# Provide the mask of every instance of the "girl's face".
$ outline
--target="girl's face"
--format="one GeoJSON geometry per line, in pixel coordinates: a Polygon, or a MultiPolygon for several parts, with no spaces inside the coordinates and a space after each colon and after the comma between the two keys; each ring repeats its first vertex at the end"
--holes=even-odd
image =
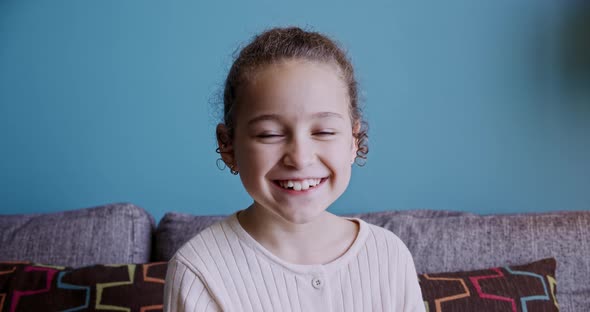
{"type": "Polygon", "coordinates": [[[277,64],[266,66],[256,71],[249,84],[241,91],[236,109],[233,147],[233,161],[245,188],[254,200],[256,206],[271,212],[287,221],[303,224],[311,221],[328,207],[345,191],[351,176],[351,166],[356,156],[356,145],[349,110],[349,98],[346,86],[338,74],[336,66],[324,63],[299,60],[288,60],[277,64]]]}

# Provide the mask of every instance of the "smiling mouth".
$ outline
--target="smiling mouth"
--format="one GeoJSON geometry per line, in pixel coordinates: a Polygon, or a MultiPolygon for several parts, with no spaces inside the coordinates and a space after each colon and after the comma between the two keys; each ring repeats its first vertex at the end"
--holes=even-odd
{"type": "Polygon", "coordinates": [[[282,188],[287,190],[298,191],[306,191],[317,187],[328,178],[307,178],[309,179],[295,180],[274,180],[273,183],[282,188]]]}

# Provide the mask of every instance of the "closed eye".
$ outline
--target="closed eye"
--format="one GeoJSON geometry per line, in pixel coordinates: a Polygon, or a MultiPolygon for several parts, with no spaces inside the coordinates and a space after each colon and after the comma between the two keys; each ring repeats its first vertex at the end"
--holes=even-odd
{"type": "Polygon", "coordinates": [[[318,132],[314,132],[313,135],[322,136],[329,136],[334,135],[337,133],[330,131],[320,131],[318,132]]]}
{"type": "Polygon", "coordinates": [[[261,139],[268,138],[272,138],[283,137],[283,135],[279,134],[260,134],[255,136],[258,138],[263,138],[261,139]]]}

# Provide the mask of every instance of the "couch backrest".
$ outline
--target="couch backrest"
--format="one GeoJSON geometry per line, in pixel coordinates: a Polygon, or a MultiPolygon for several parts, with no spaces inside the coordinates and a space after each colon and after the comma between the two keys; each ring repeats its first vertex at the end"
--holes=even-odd
{"type": "Polygon", "coordinates": [[[552,257],[558,261],[556,274],[558,299],[563,311],[581,311],[590,310],[590,237],[590,211],[577,211],[575,212],[557,212],[532,214],[482,215],[469,214],[452,216],[434,216],[392,213],[388,212],[358,215],[367,221],[388,229],[397,234],[406,244],[412,253],[418,272],[441,272],[460,271],[526,263],[545,258],[552,257]]]}
{"type": "Polygon", "coordinates": [[[152,217],[143,209],[131,204],[121,203],[63,212],[42,214],[0,215],[0,261],[29,261],[45,264],[78,267],[95,264],[144,263],[150,261],[151,236],[155,225],[152,217]]]}
{"type": "Polygon", "coordinates": [[[199,216],[173,212],[169,212],[161,219],[155,231],[154,240],[153,261],[169,261],[178,249],[194,236],[212,224],[225,218],[227,216],[199,216]]]}
{"type": "MultiPolygon", "coordinates": [[[[562,311],[579,311],[583,307],[590,308],[590,253],[590,211],[540,213],[540,214],[482,215],[460,212],[416,210],[412,211],[391,211],[350,215],[391,230],[401,238],[412,252],[418,272],[427,273],[459,271],[528,263],[542,258],[553,257],[557,260],[557,291],[562,311]]],[[[174,213],[167,213],[156,229],[154,256],[156,261],[168,261],[176,250],[192,237],[211,224],[223,218],[223,216],[197,216],[174,213]]]]}

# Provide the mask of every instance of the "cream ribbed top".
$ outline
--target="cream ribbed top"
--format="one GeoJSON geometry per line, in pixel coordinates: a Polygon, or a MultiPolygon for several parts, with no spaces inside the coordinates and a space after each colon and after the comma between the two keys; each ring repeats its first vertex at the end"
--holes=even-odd
{"type": "Polygon", "coordinates": [[[234,214],[202,231],[179,249],[169,263],[165,286],[164,311],[295,311],[299,312],[318,311],[425,311],[413,261],[409,251],[400,239],[390,231],[355,218],[349,219],[359,223],[360,227],[357,237],[349,249],[342,256],[327,264],[311,265],[301,265],[289,263],[278,258],[256,241],[243,228],[234,214]]]}

